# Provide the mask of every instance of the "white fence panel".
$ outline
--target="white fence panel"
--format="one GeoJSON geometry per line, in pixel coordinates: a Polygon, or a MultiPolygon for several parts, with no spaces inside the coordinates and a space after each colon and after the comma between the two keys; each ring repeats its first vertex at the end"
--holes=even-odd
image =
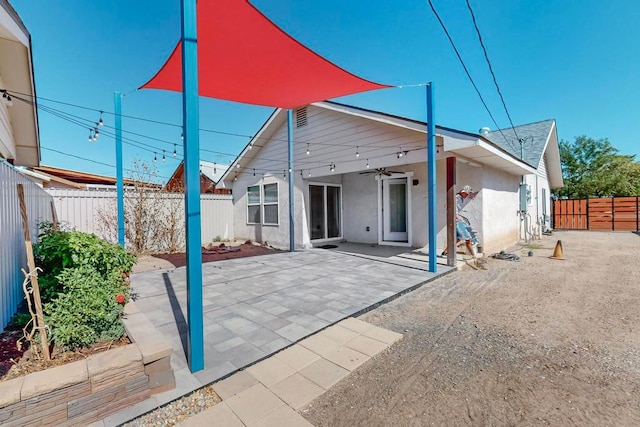
{"type": "Polygon", "coordinates": [[[17,184],[23,184],[29,224],[31,241],[36,242],[38,234],[38,224],[44,220],[52,221],[51,197],[33,182],[16,171],[14,167],[0,160],[0,321],[4,329],[15,312],[17,307],[24,298],[22,287],[24,277],[20,268],[28,270],[24,238],[23,225],[19,207],[17,191],[17,184]]]}
{"type": "MultiPolygon", "coordinates": [[[[48,189],[46,191],[53,197],[59,221],[67,223],[76,230],[93,233],[105,238],[110,236],[105,236],[98,220],[98,212],[111,210],[115,212],[116,206],[116,189],[83,190],[48,189]]],[[[231,195],[223,195],[201,194],[202,236],[203,244],[212,241],[217,238],[224,239],[233,239],[233,204],[231,195]]],[[[178,202],[180,212],[184,212],[184,194],[174,194],[160,193],[165,203],[164,209],[168,210],[170,204],[178,202]]]]}

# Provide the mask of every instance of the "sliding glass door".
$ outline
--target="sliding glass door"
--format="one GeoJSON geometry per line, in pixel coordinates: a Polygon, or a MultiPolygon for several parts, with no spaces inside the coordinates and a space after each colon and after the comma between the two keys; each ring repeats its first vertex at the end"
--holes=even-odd
{"type": "Polygon", "coordinates": [[[310,184],[309,189],[310,221],[310,230],[311,240],[319,240],[335,238],[339,238],[342,236],[341,201],[341,186],[325,184],[310,184]]]}

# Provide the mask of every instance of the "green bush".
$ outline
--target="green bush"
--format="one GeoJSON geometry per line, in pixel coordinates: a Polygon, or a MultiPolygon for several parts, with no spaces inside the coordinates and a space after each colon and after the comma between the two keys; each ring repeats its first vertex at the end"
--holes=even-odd
{"type": "Polygon", "coordinates": [[[64,269],[58,277],[59,282],[62,286],[62,291],[52,300],[44,304],[46,322],[51,331],[51,339],[54,345],[64,350],[73,350],[87,346],[100,341],[108,341],[120,338],[124,333],[124,328],[120,319],[124,304],[117,301],[119,294],[121,300],[128,300],[128,285],[123,279],[121,272],[116,270],[107,273],[106,277],[93,266],[85,264],[77,267],[64,269]]]}
{"type": "Polygon", "coordinates": [[[36,258],[38,267],[42,268],[39,280],[41,295],[44,302],[51,301],[63,289],[58,277],[65,269],[83,266],[92,267],[106,280],[108,275],[116,272],[120,275],[130,271],[135,261],[135,256],[129,254],[119,245],[110,243],[92,234],[75,231],[63,230],[54,231],[51,223],[45,222],[40,225],[40,241],[34,247],[34,254],[36,258]]]}

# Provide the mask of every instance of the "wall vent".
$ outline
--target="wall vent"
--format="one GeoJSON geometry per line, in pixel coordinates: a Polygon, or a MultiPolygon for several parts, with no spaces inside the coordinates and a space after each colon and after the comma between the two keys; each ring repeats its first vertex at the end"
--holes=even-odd
{"type": "Polygon", "coordinates": [[[296,127],[299,128],[306,126],[308,124],[307,113],[307,107],[304,107],[297,110],[296,111],[296,127]]]}

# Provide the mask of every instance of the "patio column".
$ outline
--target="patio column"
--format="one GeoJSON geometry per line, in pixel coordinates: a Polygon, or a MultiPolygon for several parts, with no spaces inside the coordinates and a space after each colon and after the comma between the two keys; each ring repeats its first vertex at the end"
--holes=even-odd
{"type": "Polygon", "coordinates": [[[457,161],[456,157],[448,157],[446,167],[447,203],[446,219],[447,227],[447,265],[450,266],[455,267],[457,262],[457,250],[455,226],[456,208],[455,194],[456,174],[456,165],[457,161]]]}
{"type": "Polygon", "coordinates": [[[289,210],[289,252],[295,252],[295,236],[294,213],[294,175],[293,171],[294,163],[293,130],[293,110],[288,108],[287,113],[288,144],[288,168],[289,210]]]}
{"type": "Polygon", "coordinates": [[[426,87],[427,99],[427,171],[428,193],[428,229],[429,237],[428,242],[429,264],[429,272],[437,272],[436,250],[437,252],[436,241],[436,148],[434,110],[434,99],[433,82],[429,82],[426,87]]]}
{"type": "Polygon", "coordinates": [[[117,228],[118,242],[120,246],[125,247],[124,211],[124,198],[123,175],[122,132],[121,107],[122,94],[119,92],[114,92],[115,133],[116,145],[116,178],[117,200],[117,228]]]}
{"type": "Polygon", "coordinates": [[[199,155],[199,110],[196,9],[196,0],[181,0],[182,28],[182,77],[184,145],[185,202],[186,237],[187,246],[186,251],[187,300],[188,327],[187,342],[187,359],[191,373],[204,369],[204,347],[203,324],[202,285],[201,221],[200,200],[199,155]]]}

